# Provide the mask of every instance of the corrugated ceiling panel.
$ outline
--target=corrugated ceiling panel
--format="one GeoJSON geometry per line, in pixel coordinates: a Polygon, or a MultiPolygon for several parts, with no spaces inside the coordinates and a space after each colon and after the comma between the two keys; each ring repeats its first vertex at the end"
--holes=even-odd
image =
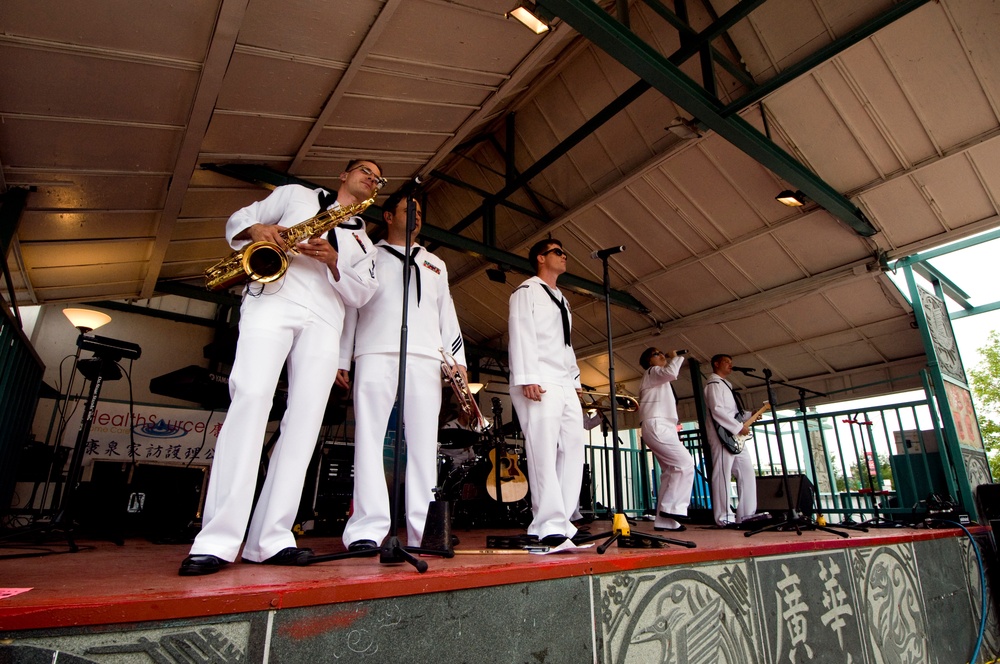
{"type": "Polygon", "coordinates": [[[862,195],[862,198],[875,217],[883,231],[882,237],[889,241],[892,247],[900,247],[919,240],[937,235],[945,230],[940,220],[928,206],[923,196],[912,180],[907,177],[902,177],[862,195]]]}
{"type": "Polygon", "coordinates": [[[285,59],[253,55],[243,52],[236,52],[230,61],[216,107],[222,109],[316,118],[343,74],[343,68],[312,62],[290,61],[285,59]]]}

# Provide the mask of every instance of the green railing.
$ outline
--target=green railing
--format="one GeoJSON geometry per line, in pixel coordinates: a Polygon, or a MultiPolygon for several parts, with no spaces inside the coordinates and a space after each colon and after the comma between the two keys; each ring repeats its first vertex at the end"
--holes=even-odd
{"type": "Polygon", "coordinates": [[[36,406],[44,370],[43,364],[22,331],[18,322],[4,303],[0,302],[2,309],[0,316],[0,514],[6,513],[10,504],[22,449],[25,445],[36,406]]]}
{"type": "MultiPolygon", "coordinates": [[[[926,511],[931,494],[953,499],[957,494],[953,472],[943,451],[942,434],[931,402],[926,397],[901,403],[803,415],[780,409],[776,421],[768,416],[753,426],[751,447],[758,476],[803,474],[814,489],[813,513],[823,515],[830,523],[855,523],[874,519],[916,519],[926,511]],[[784,470],[778,450],[779,441],[784,454],[784,470]]],[[[615,505],[612,444],[596,432],[586,447],[591,479],[591,504],[596,515],[602,517],[618,508],[631,517],[654,511],[660,470],[654,456],[641,446],[639,430],[631,429],[620,432],[619,459],[622,472],[622,506],[615,505]]],[[[711,507],[707,465],[703,457],[700,433],[696,428],[681,431],[680,438],[695,460],[696,473],[692,496],[692,509],[711,507]]],[[[777,496],[759,496],[760,503],[784,508],[784,493],[777,496]]]]}

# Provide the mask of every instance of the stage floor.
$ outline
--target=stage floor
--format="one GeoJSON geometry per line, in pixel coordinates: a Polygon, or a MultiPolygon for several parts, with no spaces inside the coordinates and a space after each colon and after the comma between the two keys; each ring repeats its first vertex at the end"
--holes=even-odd
{"type": "MultiPolygon", "coordinates": [[[[8,631],[174,619],[330,604],[643,569],[813,551],[876,546],[961,536],[961,529],[885,528],[847,532],[847,539],[820,530],[765,532],[748,538],[743,531],[691,525],[684,533],[655,533],[695,542],[695,549],[670,544],[659,548],[626,548],[613,544],[603,555],[597,552],[598,539],[590,548],[545,556],[519,551],[485,552],[488,535],[517,536],[522,530],[494,530],[454,531],[460,541],[452,558],[424,556],[429,570],[420,574],[410,564],[382,564],[377,557],[343,559],[304,567],[278,567],[236,563],[211,576],[179,577],[176,570],[188,551],[188,544],[154,544],[145,539],[129,538],[120,546],[107,541],[79,540],[81,551],[70,553],[58,542],[36,548],[23,545],[0,547],[0,630],[8,631]]],[[[298,545],[313,548],[317,554],[343,552],[340,538],[304,536],[298,545]]],[[[611,521],[596,521],[586,526],[594,535],[610,531],[611,521]]],[[[638,521],[632,531],[654,534],[651,522],[638,521]]]]}

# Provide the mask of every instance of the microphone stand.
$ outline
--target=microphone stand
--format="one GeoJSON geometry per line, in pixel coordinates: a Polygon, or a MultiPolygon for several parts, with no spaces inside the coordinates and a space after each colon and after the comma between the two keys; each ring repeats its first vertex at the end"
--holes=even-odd
{"type": "MultiPolygon", "coordinates": [[[[776,412],[777,402],[774,390],[771,369],[763,368],[764,378],[769,402],[775,410],[772,419],[777,443],[779,459],[782,472],[782,485],[786,498],[788,510],[784,519],[775,522],[744,533],[747,538],[762,532],[774,530],[775,531],[794,529],[797,535],[801,536],[804,530],[819,530],[846,538],[850,536],[846,533],[826,526],[820,526],[812,520],[799,512],[791,494],[787,471],[787,466],[783,447],[780,428],[776,412]]],[[[781,384],[800,390],[802,411],[804,416],[804,393],[805,389],[781,382],[781,384]]]]}
{"type": "MultiPolygon", "coordinates": [[[[609,365],[609,392],[613,454],[613,474],[615,509],[611,531],[580,538],[576,541],[582,543],[603,538],[608,538],[595,550],[602,555],[617,539],[626,538],[632,544],[634,536],[622,507],[623,503],[623,492],[620,453],[620,445],[617,412],[617,406],[610,301],[609,255],[625,248],[621,247],[614,251],[595,252],[594,256],[600,258],[603,264],[603,282],[606,313],[607,338],[609,365]]],[[[696,543],[689,541],[663,537],[645,533],[637,533],[644,539],[683,546],[689,548],[696,548],[696,543]]]]}
{"type": "Polygon", "coordinates": [[[390,506],[390,516],[389,535],[379,549],[363,550],[313,556],[305,564],[310,564],[346,558],[372,556],[379,553],[379,563],[386,564],[409,563],[420,573],[424,573],[428,568],[427,562],[419,559],[412,553],[439,555],[446,557],[454,557],[454,550],[441,550],[402,546],[397,535],[397,517],[401,500],[400,460],[404,425],[406,364],[408,335],[408,298],[410,282],[410,275],[412,234],[416,224],[416,207],[412,189],[407,197],[406,235],[405,258],[403,264],[403,290],[400,335],[399,363],[397,384],[396,419],[396,428],[394,442],[393,476],[393,487],[390,506]]]}

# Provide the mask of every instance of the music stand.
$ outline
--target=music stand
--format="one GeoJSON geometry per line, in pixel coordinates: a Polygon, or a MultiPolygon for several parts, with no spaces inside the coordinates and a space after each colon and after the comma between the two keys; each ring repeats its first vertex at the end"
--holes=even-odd
{"type": "MultiPolygon", "coordinates": [[[[889,519],[879,513],[878,502],[878,495],[886,495],[886,492],[879,492],[875,487],[874,474],[868,469],[867,475],[873,513],[872,518],[861,522],[860,527],[872,527],[879,528],[900,527],[902,523],[893,519],[889,519]]],[[[878,464],[874,438],[872,432],[873,422],[859,419],[861,412],[857,417],[846,419],[842,422],[852,425],[857,425],[861,431],[860,438],[863,453],[867,453],[865,436],[863,432],[866,427],[868,434],[867,441],[870,446],[873,463],[878,464]]],[[[862,463],[859,459],[858,464],[859,474],[861,471],[862,463]]],[[[852,427],[852,438],[854,436],[852,427]]]]}
{"type": "Polygon", "coordinates": [[[409,546],[403,547],[397,535],[397,518],[401,495],[400,459],[404,426],[406,365],[408,334],[408,297],[412,259],[411,252],[412,234],[416,224],[416,207],[412,188],[407,196],[406,237],[403,266],[403,281],[396,411],[396,428],[394,440],[393,485],[390,503],[390,517],[389,534],[380,548],[310,556],[305,563],[306,565],[341,559],[379,555],[379,563],[386,564],[410,563],[420,574],[429,569],[426,561],[418,559],[413,553],[449,557],[455,556],[449,540],[443,550],[409,546]]]}
{"type": "MultiPolygon", "coordinates": [[[[794,529],[797,535],[801,536],[804,530],[821,530],[841,537],[848,538],[848,534],[827,526],[821,526],[799,512],[792,496],[788,480],[787,467],[782,441],[781,433],[776,411],[777,405],[770,369],[764,367],[763,372],[769,402],[773,408],[772,420],[778,449],[779,460],[782,473],[782,485],[786,498],[788,510],[784,518],[756,529],[743,533],[747,538],[759,533],[774,530],[794,529]]],[[[796,387],[782,382],[792,388],[796,387]]],[[[802,394],[803,388],[798,388],[802,394]]]]}
{"type": "MultiPolygon", "coordinates": [[[[609,393],[613,455],[614,513],[611,531],[576,539],[578,544],[604,538],[608,538],[595,549],[601,555],[618,539],[624,537],[633,537],[630,525],[622,507],[624,501],[621,475],[620,444],[618,433],[617,402],[611,320],[610,297],[609,261],[610,253],[606,251],[596,252],[603,262],[603,285],[606,314],[607,341],[609,365],[609,393]]],[[[644,539],[691,548],[697,547],[694,542],[643,533],[639,533],[644,539]]],[[[621,251],[625,247],[621,247],[616,250],[621,251]]]]}

